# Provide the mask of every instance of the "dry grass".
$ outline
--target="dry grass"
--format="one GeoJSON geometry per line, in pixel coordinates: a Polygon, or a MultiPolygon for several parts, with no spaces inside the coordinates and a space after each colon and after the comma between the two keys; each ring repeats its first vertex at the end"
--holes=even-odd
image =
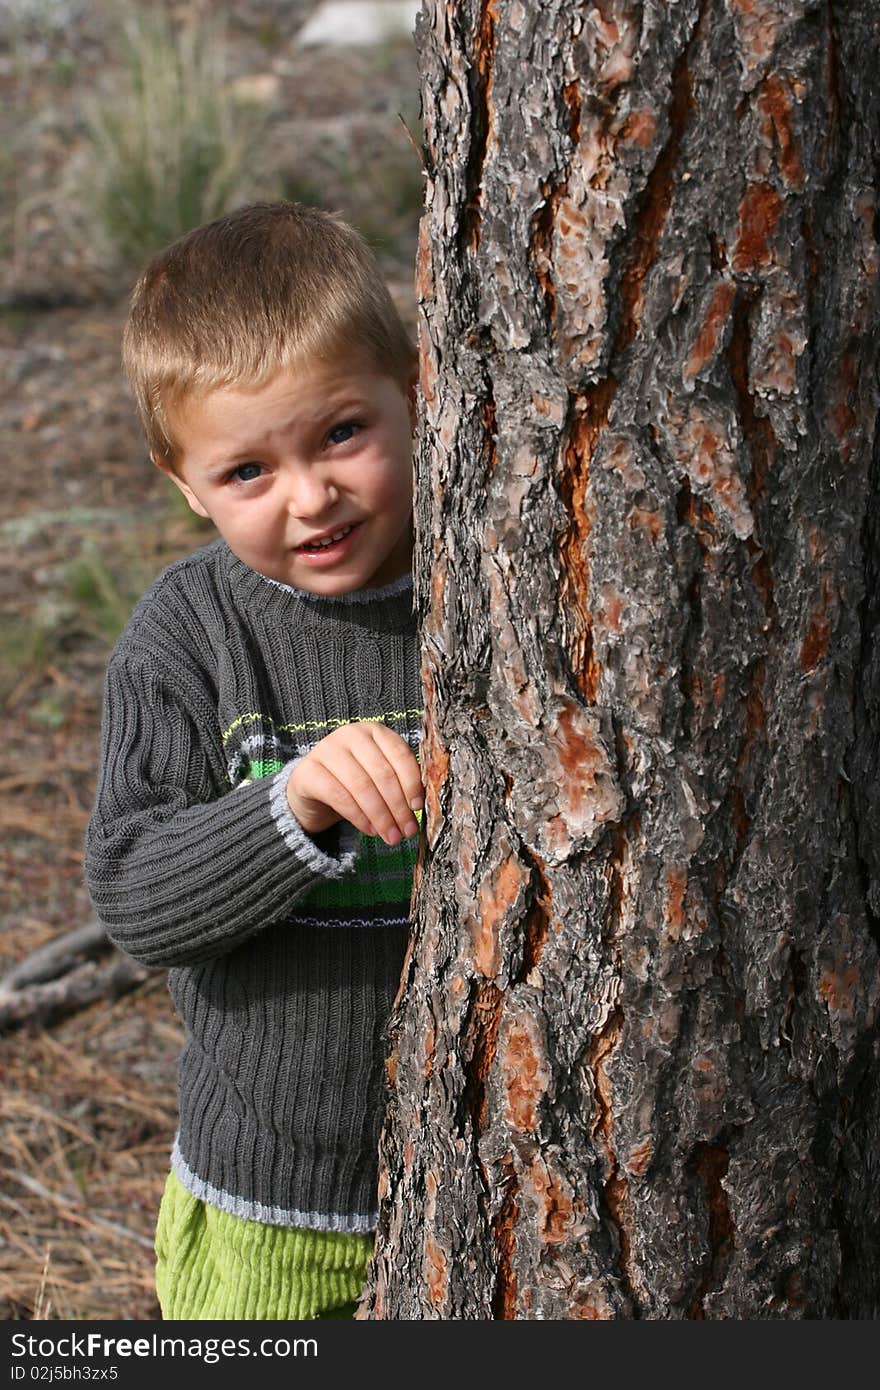
{"type": "MultiPolygon", "coordinates": [[[[0,651],[0,706],[10,737],[0,752],[0,869],[4,882],[0,974],[60,933],[83,924],[91,915],[82,876],[82,841],[94,789],[101,684],[110,644],[133,599],[151,573],[206,538],[191,528],[149,469],[117,374],[119,309],[97,308],[20,322],[0,321],[0,363],[28,365],[23,391],[5,397],[19,415],[11,482],[0,517],[0,595],[4,610],[0,651]]],[[[0,1035],[0,1316],[7,1320],[155,1319],[152,1236],[175,1127],[176,1057],[183,1039],[160,971],[136,991],[43,1026],[27,1027],[0,1035]]]]}
{"type": "Polygon", "coordinates": [[[92,147],[86,186],[108,249],[119,256],[124,264],[138,266],[147,255],[202,222],[207,221],[239,203],[252,191],[251,175],[265,114],[259,108],[237,101],[228,80],[226,23],[221,15],[190,10],[182,27],[155,6],[128,8],[121,16],[123,61],[110,94],[95,103],[88,127],[92,147]]]}
{"type": "MultiPolygon", "coordinates": [[[[153,1319],[157,1314],[152,1287],[151,1235],[174,1128],[175,1066],[180,1034],[162,978],[153,976],[139,991],[40,1027],[26,1027],[0,1036],[0,1314],[6,1319],[153,1319]]],[[[82,840],[94,784],[99,688],[110,636],[103,606],[80,599],[64,578],[79,553],[79,541],[53,526],[6,552],[2,574],[7,610],[30,640],[16,655],[12,644],[3,652],[9,678],[2,707],[7,726],[16,730],[15,744],[0,755],[0,825],[5,893],[0,965],[4,970],[63,931],[88,921],[89,909],[82,880],[82,840]],[[45,586],[33,580],[45,568],[50,576],[45,586]]]]}
{"type": "Polygon", "coordinates": [[[163,979],[155,977],[135,994],[95,1007],[48,1030],[18,1032],[3,1039],[4,1082],[0,1113],[0,1312],[5,1319],[82,1320],[158,1318],[153,1287],[152,1235],[175,1121],[174,1060],[181,1039],[170,1011],[163,979]],[[133,1075],[132,1057],[148,1059],[142,1075],[133,1075]]]}

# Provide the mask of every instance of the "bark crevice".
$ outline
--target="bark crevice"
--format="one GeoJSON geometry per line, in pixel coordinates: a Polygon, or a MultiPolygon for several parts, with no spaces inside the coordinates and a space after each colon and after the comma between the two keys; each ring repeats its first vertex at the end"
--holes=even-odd
{"type": "Polygon", "coordinates": [[[613,357],[621,355],[628,349],[637,335],[641,314],[644,282],[651,267],[655,262],[672,200],[675,172],[687,123],[694,107],[690,67],[692,51],[700,31],[708,0],[700,0],[699,10],[690,36],[673,67],[670,80],[669,128],[667,137],[645,185],[629,240],[629,249],[619,286],[621,311],[613,349],[613,357]]]}
{"type": "Polygon", "coordinates": [[[496,41],[497,0],[482,0],[478,27],[474,37],[473,61],[470,68],[469,83],[472,105],[472,119],[471,138],[465,172],[465,195],[462,228],[465,245],[473,255],[479,247],[482,216],[482,192],[483,174],[492,127],[491,97],[496,41]]]}
{"type": "Polygon", "coordinates": [[[707,1213],[707,1242],[709,1250],[702,1281],[691,1303],[688,1315],[690,1319],[705,1320],[705,1299],[711,1291],[721,1287],[735,1246],[735,1226],[728,1197],[722,1182],[728,1171],[729,1153],[725,1144],[717,1142],[700,1142],[695,1145],[684,1166],[686,1172],[701,1184],[705,1198],[707,1213]]]}

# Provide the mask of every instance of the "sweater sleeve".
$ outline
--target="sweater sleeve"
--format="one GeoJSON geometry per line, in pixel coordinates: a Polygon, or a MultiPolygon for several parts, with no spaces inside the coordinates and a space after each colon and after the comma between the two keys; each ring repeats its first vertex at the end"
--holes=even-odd
{"type": "Polygon", "coordinates": [[[302,829],[288,808],[285,787],[291,764],[273,776],[229,789],[219,736],[208,734],[210,700],[174,689],[145,663],[113,658],[106,679],[102,726],[102,756],[95,804],[86,836],[85,877],[93,905],[111,940],[132,957],[150,966],[178,966],[223,955],[262,929],[285,920],[298,898],[324,879],[342,877],[352,869],[355,856],[345,832],[322,836],[320,845],[302,829]]]}

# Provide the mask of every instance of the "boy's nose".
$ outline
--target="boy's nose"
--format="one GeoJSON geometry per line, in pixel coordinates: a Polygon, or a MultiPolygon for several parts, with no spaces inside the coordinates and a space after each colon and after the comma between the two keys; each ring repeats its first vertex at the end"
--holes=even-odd
{"type": "Polygon", "coordinates": [[[330,479],[321,479],[313,476],[299,478],[292,482],[288,490],[287,502],[288,510],[292,516],[304,518],[322,515],[338,501],[338,491],[330,479]]]}

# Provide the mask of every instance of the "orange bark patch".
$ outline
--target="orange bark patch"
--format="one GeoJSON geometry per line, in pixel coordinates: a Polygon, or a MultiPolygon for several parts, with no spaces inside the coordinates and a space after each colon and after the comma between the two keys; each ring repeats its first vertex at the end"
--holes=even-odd
{"type": "Polygon", "coordinates": [[[579,1319],[590,1320],[604,1320],[603,1315],[596,1306],[588,1301],[579,1302],[575,1305],[577,1313],[579,1319]]]}
{"type": "Polygon", "coordinates": [[[464,1046],[472,1050],[472,1058],[468,1071],[470,1095],[469,1107],[476,1132],[481,1133],[485,1124],[487,1107],[487,1082],[494,1066],[497,1049],[497,1041],[503,1006],[503,995],[493,982],[475,981],[473,992],[473,1006],[464,1046]]]}
{"type": "Polygon", "coordinates": [[[481,410],[484,432],[483,452],[486,464],[487,473],[491,474],[495,469],[497,462],[496,435],[496,413],[494,401],[488,400],[483,403],[481,410]]]}
{"type": "Polygon", "coordinates": [[[604,754],[590,737],[586,726],[577,716],[578,712],[575,706],[568,704],[560,708],[556,721],[554,746],[560,767],[568,779],[585,779],[591,786],[596,771],[607,766],[604,754]]]}
{"type": "Polygon", "coordinates": [[[607,630],[617,632],[621,630],[621,619],[624,609],[624,601],[622,595],[606,584],[602,592],[602,606],[599,611],[607,630]]]}
{"type": "Polygon", "coordinates": [[[604,467],[613,469],[619,472],[627,488],[632,491],[637,491],[646,487],[646,478],[642,469],[638,466],[636,454],[631,440],[625,436],[606,433],[603,450],[599,461],[604,467]]]}
{"type": "Polygon", "coordinates": [[[624,1164],[625,1169],[630,1175],[638,1177],[643,1176],[651,1160],[654,1149],[654,1143],[652,1138],[649,1136],[631,1148],[624,1164]]]}
{"type": "Polygon", "coordinates": [[[588,223],[586,217],[574,202],[566,201],[562,203],[556,229],[559,237],[570,249],[570,254],[573,254],[574,245],[572,238],[580,238],[588,231],[588,223]]]}
{"type": "Polygon", "coordinates": [[[729,7],[735,18],[738,37],[747,68],[751,70],[760,65],[773,51],[780,23],[776,0],[728,0],[729,7]]]}
{"type": "Polygon", "coordinates": [[[515,904],[528,879],[517,860],[511,857],[503,861],[499,867],[485,876],[481,883],[478,898],[478,918],[474,925],[474,965],[486,978],[493,978],[497,975],[501,960],[500,941],[500,929],[510,908],[515,904]]]}
{"type": "Polygon", "coordinates": [[[548,1245],[560,1244],[565,1241],[569,1233],[573,1216],[573,1206],[568,1185],[560,1175],[554,1173],[544,1159],[539,1155],[527,1171],[537,1202],[540,1227],[544,1243],[548,1245]]]}
{"type": "Polygon", "coordinates": [[[545,849],[549,854],[563,860],[567,855],[570,845],[570,840],[567,827],[563,818],[558,814],[553,816],[546,822],[543,838],[545,849]]]}
{"type": "Polygon", "coordinates": [[[627,518],[630,529],[634,530],[638,528],[646,530],[650,536],[652,541],[656,542],[662,533],[663,529],[662,519],[660,513],[638,508],[633,508],[627,518]]]}
{"type": "Polygon", "coordinates": [[[631,12],[616,4],[607,5],[593,4],[586,11],[585,37],[592,61],[591,65],[597,87],[607,94],[622,83],[629,80],[634,70],[633,55],[638,36],[638,30],[631,12]]]}
{"type": "Polygon", "coordinates": [[[653,142],[657,127],[656,115],[650,110],[646,109],[632,112],[624,123],[620,133],[623,140],[646,148],[653,142]]]}
{"type": "MultiPolygon", "coordinates": [[[[623,273],[619,293],[621,311],[614,346],[616,352],[621,353],[629,347],[639,329],[644,299],[645,280],[654,263],[672,200],[674,178],[682,137],[694,103],[686,49],[676,62],[671,75],[671,103],[668,110],[669,134],[646,184],[632,239],[633,254],[623,273]]],[[[633,33],[638,33],[634,24],[633,33]]]]}
{"type": "Polygon", "coordinates": [[[819,980],[819,994],[826,1004],[830,1012],[844,1015],[851,1018],[855,1012],[855,996],[861,984],[860,972],[855,964],[844,964],[839,958],[834,966],[825,968],[819,980]]]}
{"type": "Polygon", "coordinates": [[[538,1107],[546,1088],[547,1072],[540,1055],[540,1045],[534,1024],[523,1021],[507,1029],[500,1052],[500,1063],[505,1089],[507,1119],[518,1133],[533,1133],[537,1126],[538,1107]]]}
{"type": "Polygon", "coordinates": [[[786,185],[796,190],[802,190],[804,183],[804,172],[791,124],[791,104],[786,84],[779,75],[771,75],[763,85],[758,96],[758,107],[765,119],[766,127],[773,130],[779,149],[779,167],[786,185]]]}
{"type": "MultiPolygon", "coordinates": [[[[701,493],[709,489],[713,505],[727,515],[728,522],[739,539],[745,539],[754,532],[754,521],[744,483],[739,473],[735,435],[730,418],[714,412],[711,407],[691,401],[682,409],[680,403],[675,402],[670,410],[669,422],[676,459],[701,493]]],[[[714,524],[714,514],[703,497],[701,519],[706,524],[714,524]]]]}
{"type": "Polygon", "coordinates": [[[575,847],[594,835],[598,826],[617,819],[624,804],[621,791],[593,716],[578,704],[570,702],[557,706],[553,723],[544,725],[548,767],[555,790],[556,814],[552,813],[552,801],[545,802],[546,818],[541,830],[541,854],[566,858],[575,847]]]}
{"type": "Polygon", "coordinates": [[[543,862],[538,855],[534,854],[535,865],[539,880],[539,890],[527,911],[523,928],[523,951],[522,974],[530,984],[537,983],[532,974],[538,967],[550,929],[557,931],[561,930],[561,922],[553,920],[553,890],[545,875],[543,862]]]}
{"type": "Polygon", "coordinates": [[[429,344],[423,340],[419,346],[419,375],[422,394],[425,401],[429,406],[434,404],[436,397],[437,375],[436,364],[432,350],[429,344]]]}
{"type": "Polygon", "coordinates": [[[666,877],[667,899],[665,914],[667,940],[680,941],[681,932],[684,922],[684,899],[687,886],[687,875],[685,870],[679,866],[675,866],[667,871],[666,877]]]}
{"type": "Polygon", "coordinates": [[[444,1304],[447,1290],[447,1260],[444,1252],[430,1237],[426,1239],[425,1250],[425,1277],[430,1299],[434,1306],[438,1308],[444,1304]]]}
{"type": "Polygon", "coordinates": [[[769,243],[776,230],[782,212],[783,202],[776,190],[767,182],[757,182],[749,184],[739,208],[739,226],[732,260],[733,268],[738,272],[750,271],[769,265],[773,259],[769,243]]]}
{"type": "Polygon", "coordinates": [[[722,281],[713,292],[705,318],[691,349],[684,370],[684,379],[689,380],[696,376],[715,355],[725,325],[736,293],[736,286],[728,281],[722,281]]]}

